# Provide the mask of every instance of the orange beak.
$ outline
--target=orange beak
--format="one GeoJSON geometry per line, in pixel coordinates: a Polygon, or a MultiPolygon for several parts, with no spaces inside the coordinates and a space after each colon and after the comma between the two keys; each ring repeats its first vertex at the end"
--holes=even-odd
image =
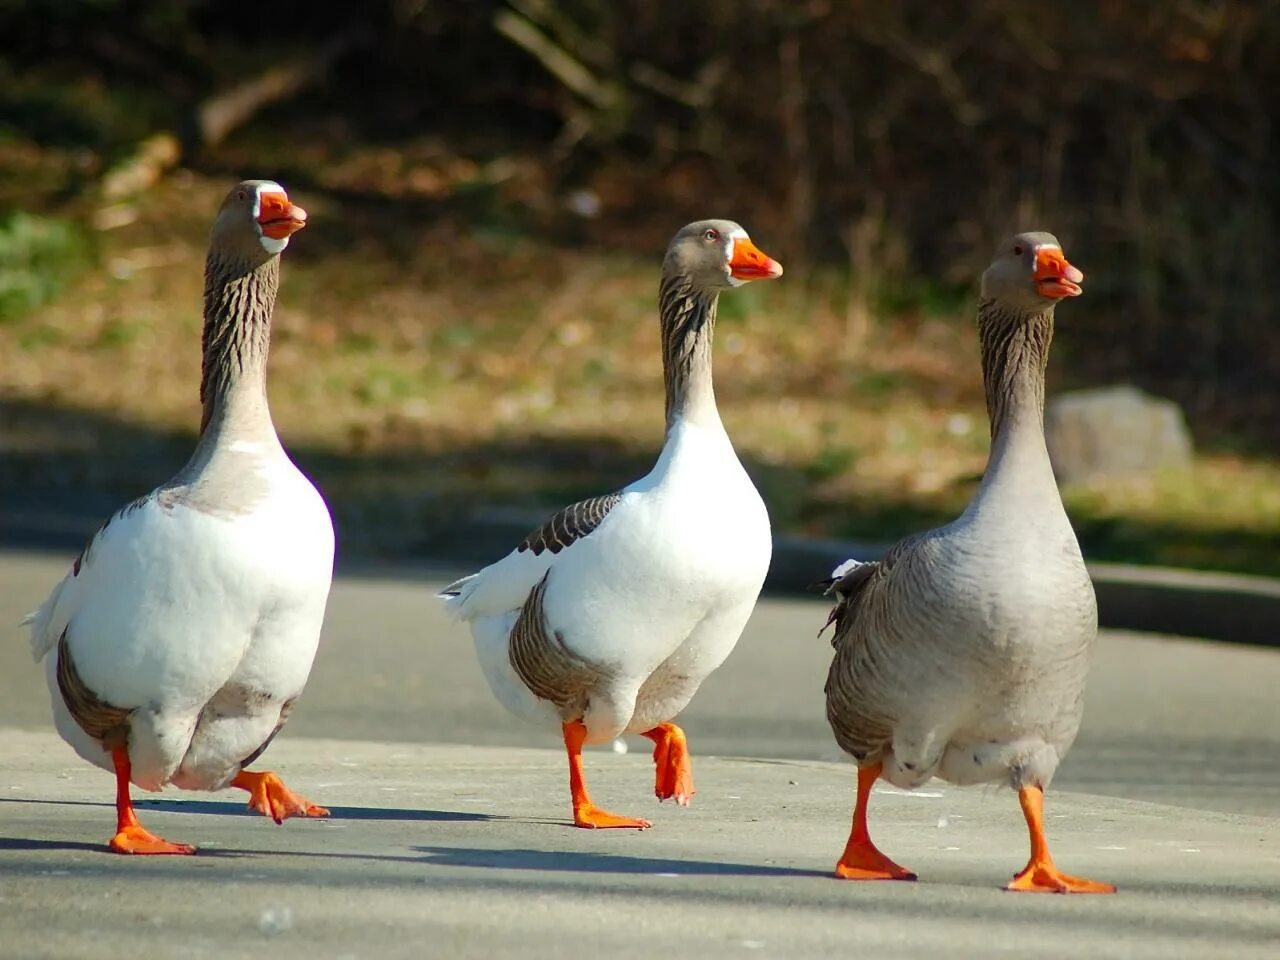
{"type": "Polygon", "coordinates": [[[260,192],[258,220],[263,236],[278,240],[284,239],[305,226],[307,215],[304,209],[291,203],[284,192],[260,192]]]}
{"type": "Polygon", "coordinates": [[[736,279],[745,280],[772,279],[781,276],[783,272],[781,264],[764,254],[745,235],[733,238],[732,254],[728,264],[731,276],[736,279]]]}
{"type": "Polygon", "coordinates": [[[1078,296],[1082,293],[1080,283],[1084,278],[1083,273],[1068,262],[1060,249],[1055,247],[1042,247],[1037,249],[1034,277],[1038,292],[1043,296],[1054,299],[1078,296]]]}

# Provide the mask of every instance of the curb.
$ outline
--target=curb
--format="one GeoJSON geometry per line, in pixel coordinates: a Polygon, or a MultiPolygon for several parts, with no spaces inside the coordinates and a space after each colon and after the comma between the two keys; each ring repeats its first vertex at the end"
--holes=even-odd
{"type": "Polygon", "coordinates": [[[1099,563],[1088,565],[1098,599],[1100,622],[1112,628],[1176,634],[1264,646],[1280,647],[1280,580],[1264,577],[1099,563]]]}

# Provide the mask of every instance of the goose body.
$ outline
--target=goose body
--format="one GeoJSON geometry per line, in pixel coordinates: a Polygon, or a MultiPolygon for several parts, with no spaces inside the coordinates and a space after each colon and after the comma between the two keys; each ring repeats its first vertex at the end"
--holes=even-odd
{"type": "Polygon", "coordinates": [[[509,635],[530,592],[546,577],[541,607],[549,630],[556,632],[571,655],[609,668],[611,678],[585,701],[582,717],[589,744],[608,742],[624,732],[641,733],[679,714],[702,682],[732,651],[760,592],[771,555],[770,526],[764,504],[733,451],[723,428],[681,423],[674,428],[652,472],[623,489],[597,528],[557,552],[521,547],[460,585],[448,603],[454,612],[471,623],[481,666],[494,694],[509,710],[528,719],[560,720],[561,711],[553,701],[538,698],[520,678],[510,658],[509,635]]]}
{"type": "Polygon", "coordinates": [[[711,382],[711,334],[719,292],[746,280],[779,276],[782,268],[754,248],[743,229],[729,221],[706,221],[683,228],[667,250],[660,299],[667,394],[667,435],[654,469],[619,492],[567,506],[504,558],[442,591],[450,612],[470,623],[481,668],[498,701],[518,716],[561,726],[569,756],[576,825],[648,827],[648,821],[609,814],[591,805],[581,776],[580,753],[583,744],[608,742],[623,732],[641,733],[654,741],[658,797],[686,804],[694,791],[683,732],[670,721],[686,706],[704,679],[731,653],[754,606],[770,562],[771,535],[765,506],[737,457],[716,409],[711,382]]]}
{"type": "Polygon", "coordinates": [[[190,461],[174,478],[119,510],[103,525],[44,604],[30,617],[32,653],[44,663],[57,730],[85,760],[117,773],[119,826],[112,848],[129,853],[188,853],[195,848],[154,838],[136,823],[127,787],[217,790],[233,784],[251,792],[251,806],[275,818],[325,812],[287,791],[274,775],[244,770],[266,748],[304,688],[315,654],[332,574],[334,539],[329,513],[319,493],[291,461],[278,440],[267,409],[264,378],[271,308],[277,291],[279,253],[306,216],[270,181],[246,181],[230,193],[214,227],[207,280],[202,436],[190,461]]]}
{"type": "Polygon", "coordinates": [[[956,784],[1005,783],[1018,790],[1032,838],[1032,859],[1010,889],[1105,893],[1115,888],[1063,874],[1052,864],[1042,830],[1042,796],[1078,731],[1097,618],[1094,592],[1052,473],[1043,433],[1044,374],[1057,299],[1078,295],[1083,275],[1066,261],[1055,237],[1032,232],[1008,240],[984,276],[978,321],[993,445],[987,469],[975,499],[955,522],[900,541],[876,564],[845,563],[833,573],[835,651],[826,686],[827,717],[837,741],[860,765],[853,830],[836,872],[847,879],[914,879],[914,875],[889,860],[870,842],[865,811],[872,784],[880,777],[909,790],[936,776],[956,784]]]}
{"type": "Polygon", "coordinates": [[[69,658],[84,686],[107,705],[135,708],[128,721],[133,783],[153,791],[170,783],[183,789],[221,790],[272,734],[303,689],[316,651],[332,568],[333,536],[327,509],[313,486],[297,471],[278,443],[240,443],[190,470],[189,475],[124,507],[100,530],[34,623],[33,633],[41,643],[35,654],[44,659],[57,729],[84,759],[111,771],[111,756],[76,721],[58,682],[59,660],[69,658]],[[245,502],[230,483],[221,507],[201,502],[200,490],[216,485],[218,475],[253,477],[259,485],[245,502]]]}
{"type": "MultiPolygon", "coordinates": [[[[1073,742],[1081,718],[1083,689],[1096,629],[1096,607],[1092,588],[1073,532],[1060,504],[1053,510],[1003,510],[988,487],[956,522],[901,543],[873,570],[855,598],[856,620],[842,632],[828,682],[829,716],[839,744],[854,756],[882,761],[884,779],[904,789],[916,788],[935,776],[960,785],[988,782],[1008,783],[1014,770],[1047,786],[1059,762],[1073,742]]],[[[998,486],[999,466],[987,473],[998,486]]]]}

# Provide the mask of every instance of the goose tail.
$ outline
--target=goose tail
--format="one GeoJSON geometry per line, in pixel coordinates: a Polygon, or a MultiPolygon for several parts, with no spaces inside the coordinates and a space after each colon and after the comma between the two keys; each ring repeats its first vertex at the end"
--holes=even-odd
{"type": "Polygon", "coordinates": [[[436,597],[445,602],[446,610],[455,617],[461,617],[462,608],[475,588],[475,582],[478,574],[472,574],[455,581],[437,592],[436,597]]]}
{"type": "Polygon", "coordinates": [[[838,643],[846,617],[856,608],[861,593],[879,566],[879,562],[865,562],[849,558],[834,568],[829,578],[814,585],[821,588],[825,595],[834,595],[836,599],[828,618],[818,633],[819,638],[834,623],[835,629],[832,639],[833,648],[838,643]]]}

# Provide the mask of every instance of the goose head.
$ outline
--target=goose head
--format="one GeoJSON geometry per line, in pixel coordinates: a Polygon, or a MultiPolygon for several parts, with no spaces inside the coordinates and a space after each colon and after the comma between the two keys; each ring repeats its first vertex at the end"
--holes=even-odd
{"type": "Polygon", "coordinates": [[[210,252],[225,259],[260,263],[280,254],[286,247],[291,235],[305,226],[307,217],[305,210],[290,201],[285,191],[277,182],[265,180],[247,180],[240,183],[229,192],[222,204],[213,226],[210,243],[210,252]]]}
{"type": "Polygon", "coordinates": [[[705,220],[688,224],[677,233],[668,247],[664,266],[666,271],[688,277],[695,287],[707,291],[717,291],[737,286],[752,280],[778,278],[784,271],[779,263],[763,253],[753,244],[745,230],[735,222],[726,220],[705,220]]]}
{"type": "Polygon", "coordinates": [[[1020,310],[1039,313],[1059,300],[1080,295],[1084,274],[1068,262],[1056,237],[1046,232],[1024,232],[1009,238],[998,248],[995,258],[982,276],[981,297],[1002,302],[1020,310]]]}

